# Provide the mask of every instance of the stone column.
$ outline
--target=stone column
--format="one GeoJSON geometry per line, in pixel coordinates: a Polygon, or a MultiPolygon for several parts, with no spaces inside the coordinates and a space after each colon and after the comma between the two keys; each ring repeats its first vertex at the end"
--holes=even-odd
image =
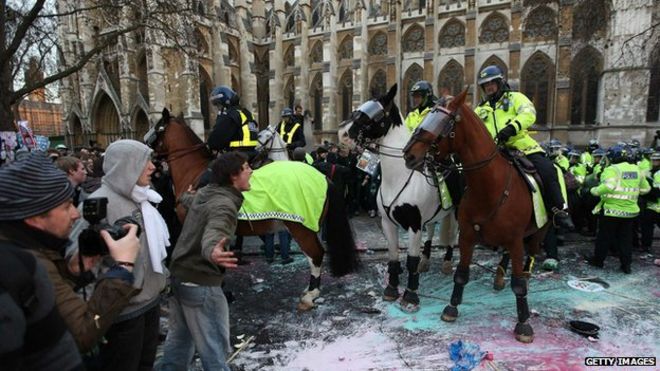
{"type": "MultiPolygon", "coordinates": [[[[324,43],[323,47],[324,61],[329,61],[328,69],[324,63],[323,80],[323,131],[328,132],[335,131],[338,125],[337,118],[337,66],[338,62],[337,49],[338,45],[336,28],[337,26],[337,15],[330,15],[330,33],[324,36],[324,43]]],[[[324,134],[322,138],[328,138],[328,135],[324,134]]],[[[329,138],[335,142],[336,139],[329,138]]]]}
{"type": "Polygon", "coordinates": [[[300,104],[305,109],[309,109],[310,104],[309,91],[309,84],[310,86],[309,75],[310,62],[309,53],[309,23],[311,23],[311,8],[309,4],[309,0],[300,0],[299,5],[305,14],[305,18],[301,22],[300,42],[295,45],[294,55],[295,57],[295,65],[299,67],[300,74],[295,79],[295,87],[296,97],[295,101],[300,104]]]}
{"type": "Polygon", "coordinates": [[[160,119],[163,108],[167,106],[167,96],[164,66],[164,63],[160,47],[154,41],[155,36],[153,31],[147,30],[145,43],[147,67],[147,75],[149,95],[149,117],[152,122],[156,122],[160,119]]]}
{"type": "Polygon", "coordinates": [[[364,7],[362,2],[359,2],[356,8],[355,20],[360,22],[359,27],[356,27],[353,43],[354,56],[353,63],[353,109],[355,109],[363,102],[370,98],[368,68],[368,50],[369,36],[367,24],[368,18],[368,13],[364,7]]]}
{"type": "Polygon", "coordinates": [[[280,117],[279,115],[283,106],[283,100],[282,96],[283,86],[283,73],[284,69],[283,54],[283,37],[284,27],[278,26],[285,24],[286,18],[284,11],[284,0],[275,0],[274,6],[276,14],[272,15],[277,18],[276,22],[271,22],[271,27],[275,28],[273,31],[271,28],[271,34],[274,38],[270,44],[269,56],[270,62],[270,74],[269,87],[270,93],[269,112],[269,124],[277,123],[280,117]],[[278,22],[277,26],[272,24],[278,22]]]}
{"type": "Polygon", "coordinates": [[[247,4],[246,0],[238,0],[236,3],[238,29],[241,35],[239,43],[241,91],[240,93],[241,101],[241,106],[246,108],[252,112],[255,116],[258,110],[257,103],[256,84],[256,75],[253,70],[255,61],[253,50],[252,38],[250,34],[245,28],[244,21],[247,17],[247,4]]]}
{"type": "Polygon", "coordinates": [[[466,98],[466,102],[472,102],[473,107],[477,105],[476,98],[477,95],[475,91],[476,81],[476,68],[478,68],[475,64],[475,54],[477,37],[476,20],[476,11],[474,1],[470,1],[466,16],[466,38],[464,70],[464,76],[466,84],[469,85],[468,95],[466,98]]]}

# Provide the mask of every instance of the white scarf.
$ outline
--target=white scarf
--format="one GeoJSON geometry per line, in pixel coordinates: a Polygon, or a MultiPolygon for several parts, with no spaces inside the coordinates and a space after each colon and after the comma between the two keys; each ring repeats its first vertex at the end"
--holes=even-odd
{"type": "Polygon", "coordinates": [[[152,265],[153,271],[157,273],[163,273],[163,262],[167,255],[166,247],[170,246],[168,229],[164,220],[158,211],[150,202],[158,204],[162,201],[162,197],[148,186],[141,186],[135,185],[132,191],[131,197],[133,201],[140,204],[143,218],[144,230],[146,234],[150,258],[152,265]]]}

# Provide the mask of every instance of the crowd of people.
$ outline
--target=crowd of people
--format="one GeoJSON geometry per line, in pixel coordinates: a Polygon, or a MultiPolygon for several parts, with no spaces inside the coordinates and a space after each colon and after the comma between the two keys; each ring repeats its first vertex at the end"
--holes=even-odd
{"type": "MultiPolygon", "coordinates": [[[[211,100],[220,111],[207,145],[217,156],[196,189],[192,188],[175,200],[166,163],[155,160],[152,149],[139,141],[122,139],[110,144],[107,149],[83,148],[71,153],[64,145],[47,152],[22,152],[15,161],[0,166],[0,311],[5,319],[0,325],[0,363],[5,370],[118,370],[185,370],[196,352],[206,370],[229,370],[226,359],[230,350],[228,301],[222,288],[226,271],[240,264],[240,241],[234,235],[244,192],[250,190],[250,159],[256,155],[257,125],[251,113],[242,107],[237,93],[222,85],[211,92],[211,100]],[[166,287],[172,291],[169,300],[169,328],[161,361],[154,366],[159,338],[160,309],[166,287]],[[188,211],[182,224],[174,212],[178,204],[188,211]]],[[[601,268],[608,255],[618,255],[622,272],[631,273],[632,247],[650,251],[660,208],[660,153],[633,141],[602,149],[595,139],[582,151],[554,140],[540,145],[526,131],[535,121],[534,105],[523,94],[511,91],[499,68],[491,66],[480,73],[479,82],[485,98],[475,110],[497,143],[524,152],[541,174],[552,227],[544,243],[546,254],[544,269],[556,269],[559,261],[557,250],[561,235],[571,228],[596,238],[593,256],[587,257],[590,265],[601,268]]],[[[307,154],[301,106],[281,110],[281,121],[274,126],[294,160],[306,162],[327,176],[343,193],[351,217],[365,211],[371,218],[377,216],[377,194],[380,182],[379,169],[368,173],[356,167],[362,148],[351,150],[327,142],[307,154]]],[[[413,108],[404,122],[412,133],[434,106],[452,101],[446,90],[436,99],[431,84],[421,80],[410,91],[413,108]]],[[[282,264],[290,264],[290,235],[285,231],[277,233],[282,264]]],[[[263,236],[266,261],[274,262],[275,234],[263,236]]]]}

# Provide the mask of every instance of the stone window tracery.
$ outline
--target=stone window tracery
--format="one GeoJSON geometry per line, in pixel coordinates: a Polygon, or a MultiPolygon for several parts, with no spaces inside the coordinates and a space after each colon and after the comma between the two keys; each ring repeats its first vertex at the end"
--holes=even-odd
{"type": "Polygon", "coordinates": [[[554,83],[554,67],[547,56],[541,52],[537,52],[528,60],[523,68],[521,75],[521,90],[534,104],[536,111],[536,124],[543,125],[547,125],[550,119],[549,115],[552,101],[552,91],[554,83]]]}
{"type": "Polygon", "coordinates": [[[348,36],[350,37],[346,37],[340,46],[338,52],[341,61],[342,60],[349,60],[353,58],[353,42],[352,37],[348,36]]]}
{"type": "Polygon", "coordinates": [[[526,38],[540,38],[549,39],[555,37],[557,33],[556,13],[551,9],[545,6],[541,6],[531,11],[526,20],[523,35],[526,38]]]}
{"type": "Polygon", "coordinates": [[[485,19],[482,25],[481,32],[479,39],[481,43],[498,43],[505,42],[509,40],[509,26],[507,21],[505,17],[498,13],[493,13],[485,19]]]}
{"type": "Polygon", "coordinates": [[[287,50],[284,57],[284,63],[286,67],[291,67],[295,65],[294,51],[294,47],[290,46],[287,50]]]}
{"type": "Polygon", "coordinates": [[[588,40],[594,37],[602,37],[607,29],[611,12],[610,11],[610,1],[606,0],[583,0],[574,8],[573,17],[573,22],[572,37],[577,40],[588,40]]]}
{"type": "Polygon", "coordinates": [[[440,89],[445,88],[449,89],[450,94],[455,95],[459,94],[463,90],[464,86],[464,75],[462,66],[454,60],[452,60],[446,64],[444,68],[441,70],[438,81],[438,94],[440,94],[440,89]]]}
{"type": "Polygon", "coordinates": [[[403,52],[417,52],[424,51],[424,29],[417,25],[410,28],[405,34],[403,38],[403,52]]]}
{"type": "Polygon", "coordinates": [[[311,62],[314,63],[322,63],[323,61],[323,46],[321,41],[315,43],[312,49],[311,54],[311,62]]]}
{"type": "Polygon", "coordinates": [[[578,53],[574,58],[571,64],[571,76],[570,80],[571,84],[571,124],[576,125],[585,124],[590,125],[596,123],[598,102],[598,92],[603,66],[603,56],[593,47],[587,46],[578,53]]]}
{"type": "Polygon", "coordinates": [[[447,48],[457,47],[465,45],[465,28],[463,24],[458,20],[454,19],[446,23],[440,31],[439,42],[440,47],[447,48]]]}
{"type": "Polygon", "coordinates": [[[387,55],[388,51],[387,44],[387,35],[383,32],[379,32],[374,36],[369,44],[368,50],[370,55],[387,55]]]}
{"type": "Polygon", "coordinates": [[[371,97],[381,97],[387,93],[387,86],[386,75],[383,70],[379,69],[374,75],[371,80],[369,87],[369,92],[371,97]]]}

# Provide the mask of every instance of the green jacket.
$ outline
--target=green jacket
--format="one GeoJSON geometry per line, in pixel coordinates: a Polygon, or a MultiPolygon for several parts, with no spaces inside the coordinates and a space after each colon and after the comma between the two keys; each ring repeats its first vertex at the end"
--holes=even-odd
{"type": "Polygon", "coordinates": [[[507,125],[511,125],[515,128],[516,134],[507,141],[506,146],[510,148],[515,148],[521,151],[527,155],[534,153],[543,152],[543,150],[535,140],[529,135],[528,130],[535,122],[536,112],[533,104],[524,94],[517,92],[505,92],[495,106],[495,110],[487,100],[476,107],[475,112],[481,119],[484,123],[492,138],[495,138],[497,134],[507,125]]]}
{"type": "Polygon", "coordinates": [[[637,164],[641,172],[643,177],[649,177],[651,174],[652,164],[650,160],[646,158],[642,158],[637,164]]]}
{"type": "Polygon", "coordinates": [[[582,185],[584,182],[587,175],[587,170],[585,165],[581,163],[571,166],[569,170],[575,177],[579,184],[582,185]]]}
{"type": "Polygon", "coordinates": [[[232,239],[237,226],[237,215],[243,201],[243,196],[238,190],[231,186],[220,186],[216,184],[210,184],[198,190],[192,199],[189,193],[179,201],[189,207],[180,236],[172,255],[170,270],[173,275],[184,282],[190,282],[205,286],[221,286],[224,275],[224,269],[211,261],[211,253],[216,244],[223,238],[232,239]]]}
{"type": "Polygon", "coordinates": [[[593,166],[593,158],[590,152],[584,151],[580,156],[580,163],[586,166],[590,166],[589,167],[593,166]]]}
{"type": "MultiPolygon", "coordinates": [[[[656,212],[656,213],[660,213],[660,198],[656,198],[656,199],[647,203],[647,208],[656,212]]],[[[653,174],[653,182],[652,187],[656,189],[660,189],[660,169],[653,174]]]]}
{"type": "Polygon", "coordinates": [[[566,157],[561,154],[558,154],[554,159],[554,163],[558,165],[564,172],[569,170],[569,161],[566,157]]]}
{"type": "Polygon", "coordinates": [[[432,107],[425,107],[420,111],[421,107],[412,110],[407,116],[405,120],[405,126],[412,132],[420,125],[427,114],[431,111],[432,107]]]}
{"type": "Polygon", "coordinates": [[[591,194],[595,196],[600,196],[601,200],[592,212],[597,215],[603,208],[605,216],[624,218],[632,218],[637,216],[640,210],[637,202],[639,194],[644,194],[650,192],[650,186],[646,178],[642,177],[639,169],[637,165],[623,162],[609,166],[603,170],[600,185],[591,188],[591,194]]]}

